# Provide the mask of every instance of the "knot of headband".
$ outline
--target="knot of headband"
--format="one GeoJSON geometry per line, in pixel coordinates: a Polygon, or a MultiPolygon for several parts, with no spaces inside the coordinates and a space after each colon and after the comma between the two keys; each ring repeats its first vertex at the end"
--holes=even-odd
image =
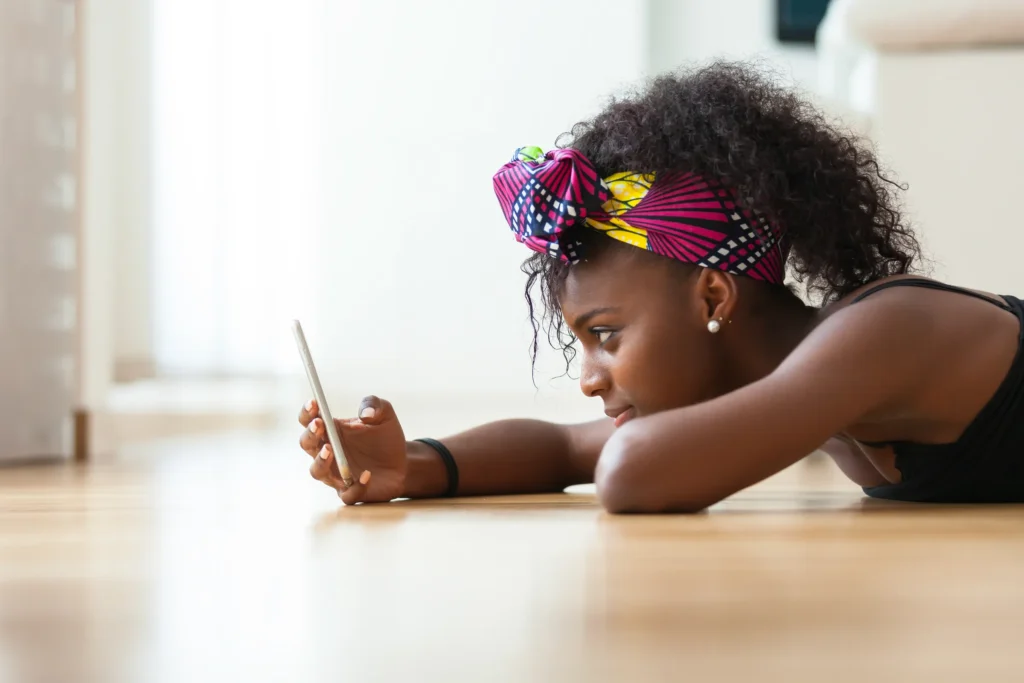
{"type": "Polygon", "coordinates": [[[654,175],[622,171],[602,179],[588,158],[575,149],[560,149],[544,153],[537,147],[518,148],[512,159],[495,174],[493,184],[502,211],[517,240],[532,249],[574,264],[580,260],[579,245],[569,228],[582,226],[597,230],[614,239],[677,260],[777,284],[783,284],[788,247],[781,232],[756,213],[736,205],[735,193],[715,182],[690,173],[654,175]]]}

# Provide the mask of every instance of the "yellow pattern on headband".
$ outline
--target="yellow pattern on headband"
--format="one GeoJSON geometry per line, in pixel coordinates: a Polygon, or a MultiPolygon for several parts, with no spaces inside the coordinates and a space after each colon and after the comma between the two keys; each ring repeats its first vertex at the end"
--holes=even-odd
{"type": "Polygon", "coordinates": [[[586,223],[589,227],[605,232],[609,237],[646,250],[648,246],[647,230],[630,225],[618,217],[637,205],[647,194],[654,182],[655,174],[643,174],[631,172],[623,172],[608,176],[604,181],[612,197],[601,206],[610,218],[606,222],[587,218],[586,223]]]}

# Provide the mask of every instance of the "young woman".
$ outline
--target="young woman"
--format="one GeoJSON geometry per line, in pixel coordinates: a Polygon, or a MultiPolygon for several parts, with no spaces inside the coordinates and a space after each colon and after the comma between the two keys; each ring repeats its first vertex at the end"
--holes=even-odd
{"type": "Polygon", "coordinates": [[[897,186],[884,176],[871,151],[793,95],[742,65],[719,64],[677,76],[660,78],[636,96],[614,102],[594,119],[574,127],[566,144],[549,153],[523,148],[494,177],[495,192],[515,238],[536,252],[526,261],[527,299],[538,284],[551,338],[571,359],[576,341],[582,349],[581,389],[604,403],[607,418],[576,426],[518,419],[496,422],[436,441],[408,441],[389,402],[371,396],[363,401],[357,417],[337,422],[357,483],[347,489],[341,481],[313,401],[302,408],[300,445],[314,459],[310,471],[349,504],[435,496],[556,492],[574,484],[594,482],[603,505],[611,512],[697,512],[821,449],[870,496],[911,501],[950,502],[1024,501],[1024,363],[1021,350],[1023,305],[1017,298],[967,290],[908,275],[918,256],[917,241],[897,210],[897,186]],[[789,271],[822,305],[807,305],[783,281],[789,271]]]}

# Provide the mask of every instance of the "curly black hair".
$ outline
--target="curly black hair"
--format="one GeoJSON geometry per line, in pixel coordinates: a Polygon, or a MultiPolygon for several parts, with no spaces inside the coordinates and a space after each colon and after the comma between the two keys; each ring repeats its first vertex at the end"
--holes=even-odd
{"type": "MultiPolygon", "coordinates": [[[[588,157],[602,177],[626,170],[645,173],[692,172],[717,180],[735,189],[740,205],[757,212],[784,229],[791,246],[787,269],[792,278],[806,287],[807,293],[827,304],[880,277],[910,272],[921,252],[911,227],[902,220],[897,191],[907,189],[885,175],[868,143],[828,121],[823,114],[764,71],[749,63],[715,62],[702,67],[658,77],[640,91],[612,101],[597,117],[577,124],[558,139],[558,146],[576,148],[588,157]]],[[[538,335],[545,319],[551,346],[562,349],[568,368],[575,355],[572,336],[559,312],[558,293],[570,267],[544,254],[534,254],[521,266],[527,278],[526,297],[534,332],[531,357],[536,361],[538,335]],[[539,282],[545,315],[538,321],[531,292],[539,282]]]]}

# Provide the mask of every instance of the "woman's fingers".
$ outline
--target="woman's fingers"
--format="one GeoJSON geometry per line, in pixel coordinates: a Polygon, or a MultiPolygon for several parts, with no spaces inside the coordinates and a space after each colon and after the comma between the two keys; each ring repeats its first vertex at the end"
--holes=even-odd
{"type": "MultiPolygon", "coordinates": [[[[356,482],[351,486],[345,485],[334,457],[333,449],[326,439],[326,431],[315,400],[310,400],[300,410],[298,418],[301,425],[305,428],[300,436],[299,446],[313,458],[309,468],[310,475],[315,479],[335,489],[343,502],[347,505],[353,505],[363,501],[371,476],[370,471],[363,471],[356,482]]],[[[394,417],[394,409],[389,402],[374,396],[368,396],[362,401],[358,413],[359,421],[366,425],[377,425],[394,417]]],[[[336,420],[340,432],[347,426],[345,422],[336,420]]]]}
{"type": "Polygon", "coordinates": [[[354,484],[346,490],[339,490],[338,494],[344,504],[349,505],[353,505],[362,501],[371,478],[371,471],[365,470],[354,484]]]}
{"type": "Polygon", "coordinates": [[[340,492],[345,490],[346,486],[341,478],[335,463],[332,450],[330,444],[325,444],[313,460],[309,469],[310,473],[313,478],[334,488],[340,492]]]}
{"type": "Polygon", "coordinates": [[[300,410],[298,419],[301,426],[306,427],[309,425],[310,421],[318,416],[318,406],[315,399],[310,399],[300,410]]]}
{"type": "Polygon", "coordinates": [[[309,422],[306,430],[304,430],[300,436],[299,443],[300,447],[312,457],[316,457],[324,443],[324,431],[322,419],[316,418],[309,422]]]}
{"type": "Polygon", "coordinates": [[[391,403],[376,396],[368,396],[363,398],[360,404],[357,415],[361,422],[368,425],[377,425],[393,417],[395,413],[391,403]]]}

